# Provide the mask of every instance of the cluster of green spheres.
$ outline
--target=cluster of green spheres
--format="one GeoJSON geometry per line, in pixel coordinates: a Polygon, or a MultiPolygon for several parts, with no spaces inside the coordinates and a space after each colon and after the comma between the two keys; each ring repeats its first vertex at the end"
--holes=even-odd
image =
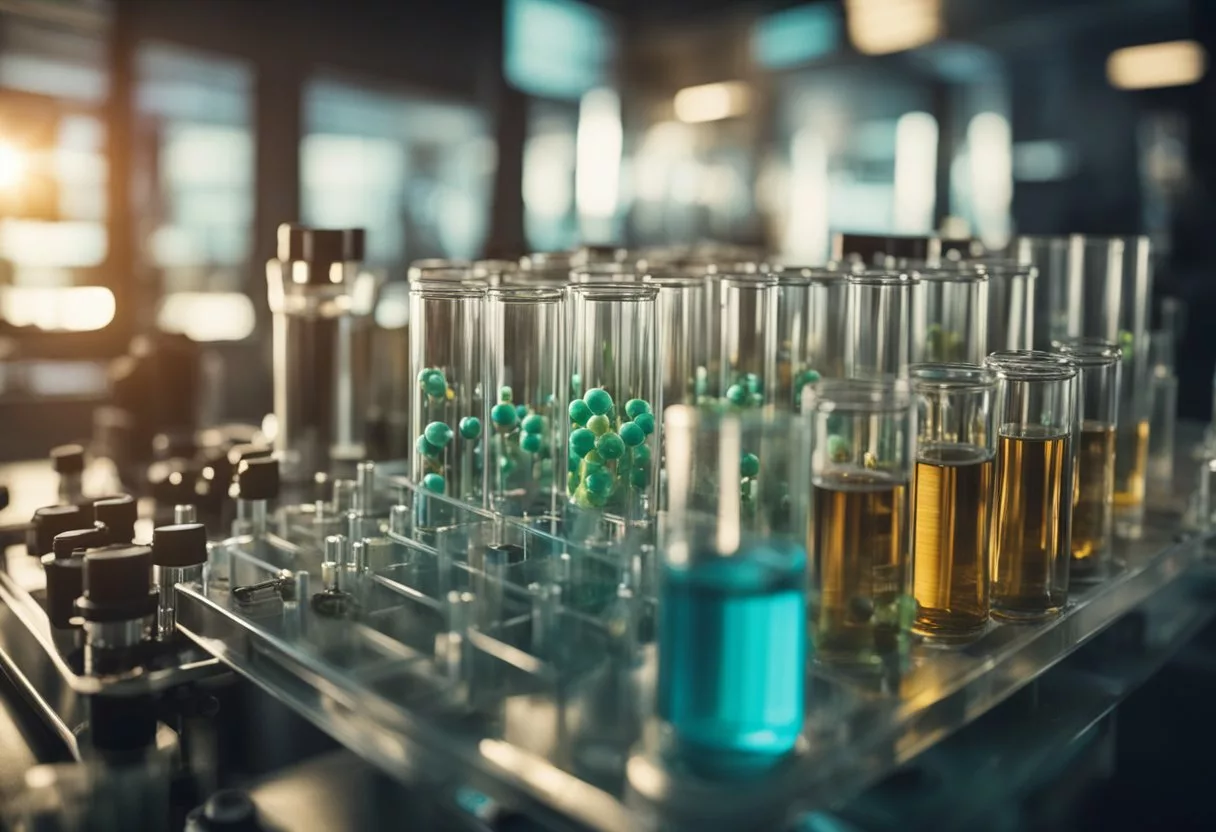
{"type": "Polygon", "coordinates": [[[614,495],[628,487],[643,488],[649,483],[651,454],[645,440],[657,427],[650,403],[642,399],[632,399],[625,403],[623,415],[618,413],[610,393],[602,388],[591,388],[582,397],[571,402],[568,411],[572,429],[568,441],[569,461],[568,490],[577,505],[584,507],[601,507],[614,495]]]}
{"type": "Polygon", "coordinates": [[[545,418],[538,413],[530,413],[525,405],[513,403],[513,389],[509,386],[502,386],[499,390],[499,401],[490,411],[491,420],[500,433],[509,433],[518,428],[520,431],[519,446],[523,451],[533,454],[541,453],[544,448],[543,436],[545,429],[545,418]]]}
{"type": "Polygon", "coordinates": [[[726,391],[726,399],[733,405],[740,407],[758,407],[764,404],[763,388],[763,381],[754,373],[747,373],[738,381],[730,385],[726,391]]]}
{"type": "MultiPolygon", "coordinates": [[[[444,421],[433,421],[426,425],[421,435],[416,438],[415,450],[419,457],[427,461],[432,470],[422,478],[421,486],[434,493],[443,493],[447,486],[439,459],[444,450],[458,432],[462,439],[472,441],[480,437],[482,430],[481,421],[477,417],[469,416],[460,420],[455,431],[444,421]]],[[[435,368],[425,368],[419,374],[417,380],[422,391],[429,399],[450,401],[456,397],[443,372],[435,368]]]]}

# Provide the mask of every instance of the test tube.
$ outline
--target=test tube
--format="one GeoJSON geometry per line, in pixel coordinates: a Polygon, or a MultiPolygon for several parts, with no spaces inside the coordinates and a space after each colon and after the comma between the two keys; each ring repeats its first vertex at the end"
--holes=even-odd
{"type": "Polygon", "coordinates": [[[362,229],[328,230],[285,225],[279,228],[279,257],[267,263],[268,300],[273,316],[273,341],[275,450],[282,462],[284,478],[290,482],[306,482],[317,470],[327,470],[332,460],[352,462],[362,457],[369,381],[370,321],[375,291],[360,273],[359,262],[363,258],[364,238],[362,229]]]}
{"type": "Polygon", "coordinates": [[[1032,339],[1030,346],[1004,347],[995,344],[993,349],[1049,349],[1054,341],[1068,337],[1068,282],[1069,238],[1064,236],[1021,236],[1014,239],[1007,250],[1011,258],[1024,268],[1033,267],[1037,274],[1032,309],[1032,339]]]}
{"type": "Polygon", "coordinates": [[[802,388],[822,376],[843,376],[843,366],[834,366],[829,353],[834,353],[837,361],[843,359],[845,283],[843,271],[794,267],[777,267],[775,273],[778,282],[776,330],[776,360],[774,400],[778,407],[800,409],[802,388]],[[826,349],[830,342],[835,347],[830,351],[826,349]],[[833,311],[833,300],[839,307],[833,311]]]}
{"type": "Polygon", "coordinates": [[[996,434],[992,426],[996,379],[992,372],[976,364],[915,364],[911,371],[911,384],[916,399],[918,436],[912,498],[914,595],[917,608],[913,631],[929,640],[947,643],[966,642],[983,633],[989,618],[990,533],[992,520],[996,434]]]}
{"type": "Polygon", "coordinates": [[[991,604],[993,617],[1012,622],[1038,621],[1058,613],[1065,604],[1069,581],[1069,544],[1074,486],[1074,453],[1078,424],[1078,373],[1075,361],[1069,357],[1038,351],[1009,351],[990,354],[984,364],[997,374],[997,395],[994,422],[997,426],[996,486],[992,562],[991,604]]]}
{"type": "Polygon", "coordinates": [[[804,440],[790,414],[758,411],[714,413],[679,404],[665,410],[665,440],[669,463],[669,511],[663,540],[657,628],[658,662],[657,711],[670,730],[671,745],[663,750],[698,775],[712,779],[758,774],[776,765],[793,751],[803,723],[807,633],[806,478],[804,440]]]}
{"type": "Polygon", "coordinates": [[[985,356],[992,351],[1032,349],[1034,341],[1038,270],[1032,265],[1019,265],[1015,260],[982,260],[968,264],[988,274],[988,293],[985,356]]]}
{"type": "Polygon", "coordinates": [[[849,378],[879,378],[890,375],[906,377],[909,365],[919,361],[925,344],[923,298],[920,278],[914,274],[895,271],[867,271],[848,273],[848,306],[850,325],[846,341],[845,372],[849,378]]]}
{"type": "Polygon", "coordinates": [[[655,516],[658,466],[651,463],[661,449],[661,431],[656,416],[662,409],[656,318],[657,286],[640,284],[630,285],[573,284],[567,290],[568,373],[570,394],[564,443],[568,451],[567,489],[570,501],[577,508],[597,510],[633,522],[645,522],[655,516]]]}
{"type": "Polygon", "coordinates": [[[910,487],[916,440],[916,411],[907,379],[889,377],[881,379],[824,379],[803,389],[803,415],[810,422],[812,494],[807,546],[811,558],[812,586],[820,594],[812,632],[817,656],[825,663],[877,668],[905,654],[915,605],[911,592],[910,487]]]}
{"type": "Polygon", "coordinates": [[[926,268],[917,272],[922,282],[924,319],[923,328],[925,339],[920,353],[926,361],[940,363],[979,363],[989,352],[987,335],[989,274],[985,269],[960,264],[942,268],[926,268]]]}
{"type": "Polygon", "coordinates": [[[159,600],[157,624],[157,631],[160,639],[167,639],[175,634],[176,615],[175,584],[187,582],[201,582],[207,558],[207,537],[205,527],[198,523],[185,523],[154,528],[151,549],[151,559],[156,571],[159,600]]]}
{"type": "Polygon", "coordinates": [[[484,289],[474,286],[434,283],[415,283],[410,287],[411,319],[411,375],[417,386],[411,402],[410,433],[415,443],[411,461],[412,478],[427,490],[480,505],[482,498],[481,440],[483,408],[482,347],[484,289]]]}
{"type": "Polygon", "coordinates": [[[460,283],[472,276],[472,265],[468,260],[435,258],[411,261],[407,271],[407,278],[410,283],[421,282],[451,282],[460,283]]]}
{"type": "Polygon", "coordinates": [[[719,381],[718,388],[728,403],[736,407],[758,407],[774,402],[774,393],[778,388],[776,376],[778,279],[770,275],[750,274],[739,275],[722,275],[719,281],[720,302],[719,381]]]}
{"type": "Polygon", "coordinates": [[[512,260],[492,259],[474,261],[470,270],[470,280],[479,281],[490,287],[496,287],[506,284],[510,276],[519,270],[518,262],[512,260]]]}
{"type": "MultiPolygon", "coordinates": [[[[559,374],[562,358],[565,321],[562,290],[554,287],[506,287],[489,290],[486,299],[485,388],[487,392],[482,420],[487,432],[486,492],[490,509],[513,515],[534,515],[556,510],[554,483],[564,483],[565,454],[561,453],[560,434],[566,414],[561,411],[559,374]]],[[[467,423],[460,430],[471,435],[474,429],[467,423]]]]}
{"type": "Polygon", "coordinates": [[[1156,330],[1149,335],[1150,394],[1152,402],[1148,459],[1148,478],[1154,487],[1163,489],[1169,494],[1173,488],[1173,469],[1175,442],[1175,426],[1177,414],[1178,379],[1175,373],[1175,346],[1176,332],[1168,330],[1156,330]]]}
{"type": "Polygon", "coordinates": [[[1080,426],[1077,440],[1076,475],[1072,512],[1070,581],[1101,579],[1107,575],[1110,567],[1119,390],[1122,360],[1121,351],[1114,343],[1096,338],[1077,338],[1056,342],[1057,351],[1073,359],[1078,367],[1080,426]]]}
{"type": "Polygon", "coordinates": [[[657,319],[662,322],[658,332],[662,362],[662,379],[663,401],[667,404],[694,404],[706,397],[709,387],[707,354],[709,350],[708,333],[706,322],[706,283],[704,279],[671,272],[652,272],[644,276],[643,282],[658,288],[657,304],[657,319]]]}
{"type": "Polygon", "coordinates": [[[599,262],[576,265],[572,268],[569,274],[569,282],[577,284],[616,283],[627,283],[636,282],[641,277],[633,264],[613,262],[599,262]]]}

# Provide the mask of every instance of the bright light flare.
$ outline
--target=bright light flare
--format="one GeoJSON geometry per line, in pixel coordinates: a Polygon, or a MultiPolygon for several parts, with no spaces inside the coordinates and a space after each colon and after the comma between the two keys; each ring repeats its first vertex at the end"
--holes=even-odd
{"type": "Polygon", "coordinates": [[[164,296],[157,317],[157,326],[164,331],[184,334],[195,342],[236,341],[249,337],[253,332],[256,323],[254,307],[249,297],[243,293],[229,292],[176,292],[164,296]]]}
{"type": "Polygon", "coordinates": [[[0,295],[0,317],[17,326],[33,326],[46,331],[90,331],[102,329],[113,320],[116,309],[115,297],[108,288],[95,286],[55,287],[11,286],[3,289],[0,295]]]}
{"type": "Polygon", "coordinates": [[[1107,60],[1106,69],[1108,80],[1116,89],[1135,90],[1188,85],[1199,81],[1206,72],[1207,55],[1202,45],[1195,41],[1183,40],[1128,47],[1114,51],[1107,60]]]}
{"type": "Polygon", "coordinates": [[[710,122],[743,115],[751,108],[751,88],[743,81],[726,81],[684,88],[676,93],[673,104],[676,117],[686,123],[710,122]]]}
{"type": "Polygon", "coordinates": [[[942,35],[941,0],[846,0],[847,25],[850,38],[858,52],[869,55],[886,54],[909,50],[930,43],[942,35]]]}
{"type": "Polygon", "coordinates": [[[7,191],[15,190],[23,181],[27,172],[28,161],[25,153],[11,144],[0,142],[0,190],[7,191]]]}

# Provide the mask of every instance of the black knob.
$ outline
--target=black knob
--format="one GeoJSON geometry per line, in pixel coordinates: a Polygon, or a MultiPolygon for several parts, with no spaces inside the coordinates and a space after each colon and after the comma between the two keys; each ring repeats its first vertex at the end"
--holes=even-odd
{"type": "Polygon", "coordinates": [[[245,500],[269,500],[277,498],[280,485],[280,478],[278,461],[267,456],[253,459],[245,459],[239,465],[236,477],[236,482],[239,498],[245,500]]]}
{"type": "Polygon", "coordinates": [[[152,543],[152,562],[158,566],[178,568],[197,565],[207,562],[207,537],[204,525],[197,523],[182,524],[162,526],[154,529],[152,543]]]}
{"type": "Polygon", "coordinates": [[[96,525],[91,528],[76,529],[60,533],[54,537],[51,550],[55,558],[70,558],[78,551],[108,545],[110,537],[109,530],[103,525],[96,525]]]}
{"type": "Polygon", "coordinates": [[[76,506],[65,505],[43,507],[35,511],[27,537],[27,551],[32,555],[40,556],[52,551],[54,537],[60,533],[76,529],[89,528],[93,522],[89,511],[76,506]]]}
{"type": "Polygon", "coordinates": [[[68,444],[55,447],[50,452],[50,456],[55,472],[60,475],[81,473],[84,469],[84,448],[78,444],[68,444]]]}
{"type": "Polygon", "coordinates": [[[96,501],[93,506],[95,522],[104,524],[109,530],[111,543],[131,543],[134,539],[134,528],[138,515],[137,502],[129,494],[96,501]]]}
{"type": "Polygon", "coordinates": [[[305,259],[304,243],[306,228],[300,225],[291,223],[281,223],[277,230],[277,259],[283,262],[301,261],[305,259]]]}
{"type": "Polygon", "coordinates": [[[75,613],[75,604],[83,590],[83,569],[84,559],[80,557],[58,557],[52,554],[43,556],[42,561],[46,579],[46,605],[48,616],[53,626],[60,628],[71,627],[71,619],[75,613]]]}
{"type": "Polygon", "coordinates": [[[305,232],[304,245],[305,258],[313,268],[309,271],[320,271],[312,282],[328,282],[328,269],[322,270],[316,267],[324,267],[329,264],[343,261],[344,250],[346,247],[345,234],[342,230],[330,229],[309,229],[305,232]]]}
{"type": "Polygon", "coordinates": [[[235,468],[244,460],[271,456],[273,452],[272,448],[263,444],[251,443],[244,443],[232,446],[227,453],[227,459],[230,465],[235,468]]]}
{"type": "Polygon", "coordinates": [[[362,262],[365,258],[365,230],[361,228],[354,228],[343,231],[344,241],[342,259],[346,262],[362,262]]]}
{"type": "Polygon", "coordinates": [[[124,621],[149,615],[156,611],[157,599],[152,592],[151,578],[152,556],[150,546],[112,546],[86,552],[84,558],[83,593],[76,605],[82,616],[91,621],[124,621]]]}
{"type": "Polygon", "coordinates": [[[191,812],[187,819],[186,832],[258,832],[262,829],[257,808],[247,792],[237,789],[225,789],[213,793],[202,807],[197,808],[191,812]]]}

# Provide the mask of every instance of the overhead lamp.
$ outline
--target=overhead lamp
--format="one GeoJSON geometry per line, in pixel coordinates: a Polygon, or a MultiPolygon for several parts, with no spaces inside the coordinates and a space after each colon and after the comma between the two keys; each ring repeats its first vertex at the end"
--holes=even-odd
{"type": "Polygon", "coordinates": [[[677,118],[686,123],[709,122],[744,115],[751,107],[751,88],[743,81],[726,81],[684,88],[677,92],[674,99],[674,111],[677,118]]]}
{"type": "Polygon", "coordinates": [[[863,54],[878,55],[909,50],[932,42],[942,34],[941,0],[845,0],[849,36],[856,49],[863,54]]]}
{"type": "Polygon", "coordinates": [[[1108,80],[1116,88],[1128,90],[1148,89],[1192,84],[1200,80],[1205,74],[1207,57],[1203,46],[1196,41],[1182,40],[1122,48],[1111,53],[1107,60],[1106,69],[1108,80]]]}

